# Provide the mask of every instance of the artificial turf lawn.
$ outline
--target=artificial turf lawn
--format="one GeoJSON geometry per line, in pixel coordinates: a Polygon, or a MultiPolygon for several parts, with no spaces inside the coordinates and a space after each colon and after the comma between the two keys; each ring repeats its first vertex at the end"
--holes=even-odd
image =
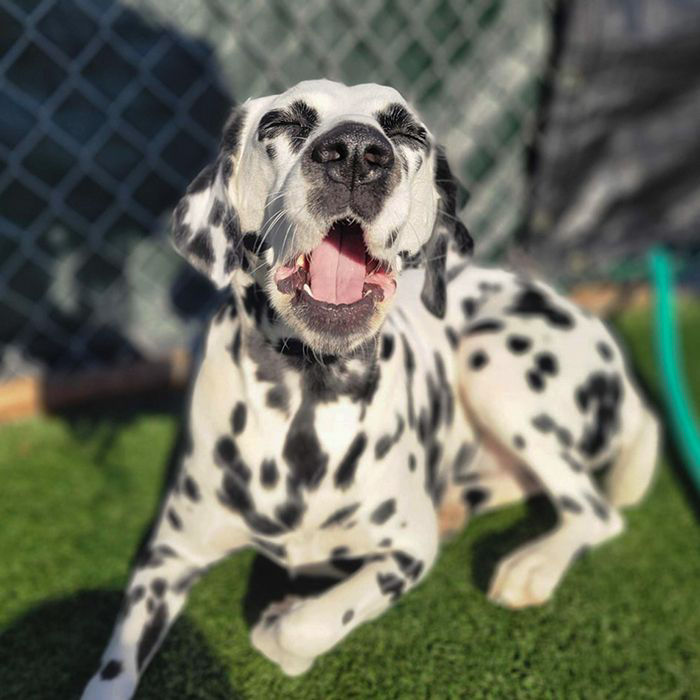
{"type": "MultiPolygon", "coordinates": [[[[541,501],[482,516],[445,547],[429,578],[380,619],[362,627],[300,678],[288,679],[249,646],[247,621],[261,605],[275,572],[251,551],[236,555],[209,573],[195,588],[186,607],[141,682],[138,698],[514,698],[681,698],[700,697],[700,537],[697,502],[666,459],[647,501],[629,512],[627,533],[577,562],[552,601],[544,607],[514,613],[488,604],[483,592],[498,557],[552,524],[552,513],[541,501]]],[[[150,411],[129,416],[39,420],[0,428],[0,698],[75,698],[97,664],[117,612],[129,562],[157,504],[164,467],[176,430],[176,416],[150,411]]],[[[653,396],[656,392],[648,314],[627,314],[618,325],[653,396]]],[[[684,349],[696,405],[700,407],[700,364],[691,360],[700,354],[700,305],[683,308],[684,349]]]]}

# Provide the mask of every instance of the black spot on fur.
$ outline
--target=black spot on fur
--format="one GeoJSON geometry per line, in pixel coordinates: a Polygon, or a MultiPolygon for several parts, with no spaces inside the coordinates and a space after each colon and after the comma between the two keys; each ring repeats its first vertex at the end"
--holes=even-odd
{"type": "Polygon", "coordinates": [[[167,581],[163,578],[160,577],[155,579],[151,583],[151,590],[157,598],[162,598],[164,594],[167,589],[167,581]]]}
{"type": "Polygon", "coordinates": [[[611,361],[613,358],[613,353],[612,349],[608,343],[601,341],[596,344],[596,348],[599,354],[603,360],[607,361],[611,361]]]}
{"type": "Polygon", "coordinates": [[[507,346],[509,350],[515,354],[522,354],[528,351],[532,344],[530,339],[524,336],[518,335],[509,335],[507,338],[507,346]]]}
{"type": "Polygon", "coordinates": [[[187,247],[187,253],[192,256],[199,259],[206,267],[210,267],[214,261],[214,253],[210,233],[208,228],[200,228],[187,247]]]}
{"type": "Polygon", "coordinates": [[[469,365],[473,370],[478,370],[484,367],[488,362],[488,356],[484,352],[479,350],[472,353],[469,358],[469,365]]]}
{"type": "Polygon", "coordinates": [[[354,482],[355,473],[361,456],[366,448],[367,438],[365,433],[361,432],[354,438],[336,471],[334,477],[335,486],[342,489],[348,488],[354,482]]]}
{"type": "Polygon", "coordinates": [[[349,623],[353,618],[354,616],[354,611],[351,609],[347,609],[349,610],[346,610],[342,617],[342,624],[345,625],[349,623]]]}
{"type": "Polygon", "coordinates": [[[575,500],[568,496],[564,495],[559,498],[559,503],[562,509],[569,512],[578,514],[582,512],[583,510],[582,506],[575,500]]]}
{"type": "Polygon", "coordinates": [[[188,474],[183,481],[183,489],[185,494],[191,501],[196,502],[200,500],[201,496],[199,488],[195,480],[188,474]]]}
{"type": "Polygon", "coordinates": [[[266,405],[271,408],[277,409],[286,413],[289,409],[289,392],[286,386],[282,384],[280,384],[269,389],[266,395],[266,405]]]}
{"type": "Polygon", "coordinates": [[[519,295],[512,306],[505,311],[507,313],[528,318],[540,318],[550,325],[562,329],[570,329],[574,327],[574,320],[571,315],[551,302],[545,294],[533,286],[527,285],[519,295]]]}
{"type": "Polygon", "coordinates": [[[445,326],[445,333],[448,341],[452,349],[456,349],[458,345],[459,339],[457,332],[451,326],[445,326]]]}
{"type": "Polygon", "coordinates": [[[305,509],[303,504],[295,500],[290,500],[275,508],[275,514],[279,521],[283,523],[288,529],[292,529],[298,525],[305,509]]]}
{"type": "Polygon", "coordinates": [[[543,352],[535,355],[535,360],[538,370],[543,373],[549,374],[554,377],[558,371],[558,363],[554,355],[548,352],[543,352]]]}
{"type": "Polygon", "coordinates": [[[575,389],[575,398],[580,410],[590,414],[593,422],[586,426],[578,445],[580,452],[589,458],[597,457],[607,446],[613,434],[619,429],[619,406],[623,392],[619,377],[615,374],[608,375],[602,372],[595,372],[589,376],[585,383],[575,389]]]}
{"type": "Polygon", "coordinates": [[[417,560],[405,553],[397,550],[391,554],[404,575],[414,581],[419,577],[423,567],[423,563],[417,560]]]}
{"type": "Polygon", "coordinates": [[[396,503],[394,498],[388,499],[381,503],[373,512],[370,517],[371,522],[378,525],[383,524],[393,516],[396,511],[396,503]]]}
{"type": "Polygon", "coordinates": [[[266,153],[267,155],[270,160],[274,160],[276,156],[276,150],[274,146],[274,144],[269,144],[265,146],[266,153]]]}
{"type": "Polygon", "coordinates": [[[394,340],[393,336],[386,334],[382,335],[381,354],[381,360],[388,360],[392,356],[394,349],[394,340]]]}
{"type": "Polygon", "coordinates": [[[168,609],[166,603],[161,601],[155,609],[154,613],[150,620],[144,625],[137,647],[137,669],[140,671],[155,649],[165,629],[168,618],[168,609]]]}
{"type": "Polygon", "coordinates": [[[208,221],[209,225],[214,226],[220,226],[222,221],[225,210],[224,204],[220,199],[215,199],[214,203],[211,208],[208,221]]]}
{"type": "Polygon", "coordinates": [[[402,595],[405,584],[405,581],[393,573],[377,573],[377,580],[379,588],[382,594],[390,596],[390,601],[395,602],[402,595]]]}
{"type": "Polygon", "coordinates": [[[222,466],[229,466],[234,463],[238,456],[238,451],[232,439],[228,436],[219,438],[215,446],[214,460],[217,465],[222,466]]]}
{"type": "Polygon", "coordinates": [[[596,517],[598,517],[600,520],[607,521],[609,517],[609,513],[608,509],[603,502],[594,496],[588,493],[583,495],[590,505],[596,517]]]}
{"type": "Polygon", "coordinates": [[[341,558],[347,557],[350,552],[349,548],[345,546],[337,546],[331,550],[330,555],[332,559],[341,558]]]}
{"type": "Polygon", "coordinates": [[[229,156],[235,154],[238,148],[240,141],[240,137],[245,120],[246,113],[244,109],[235,109],[227,122],[221,141],[220,150],[229,156]]]}
{"type": "Polygon", "coordinates": [[[471,336],[479,334],[500,332],[504,327],[503,322],[496,319],[485,319],[476,323],[475,323],[468,327],[465,334],[471,336]]]}
{"type": "Polygon", "coordinates": [[[245,404],[239,401],[236,404],[232,413],[231,422],[233,433],[236,435],[240,434],[245,428],[247,416],[247,410],[245,404]]]}
{"type": "Polygon", "coordinates": [[[393,247],[397,240],[399,235],[398,229],[393,229],[387,237],[385,244],[385,248],[389,248],[393,247]]]}
{"type": "Polygon", "coordinates": [[[392,539],[390,538],[383,538],[378,544],[378,546],[383,547],[390,547],[392,544],[392,539]]]}
{"type": "Polygon", "coordinates": [[[465,316],[467,320],[471,319],[474,315],[476,311],[477,307],[477,301],[474,299],[469,297],[462,300],[462,309],[465,316]]]}
{"type": "Polygon", "coordinates": [[[540,392],[544,390],[545,384],[544,380],[540,373],[534,370],[529,370],[526,374],[526,379],[529,386],[533,391],[540,392]]]}
{"type": "Polygon", "coordinates": [[[172,527],[176,530],[182,530],[182,520],[174,509],[170,508],[167,511],[167,518],[172,527]]]}
{"type": "Polygon", "coordinates": [[[463,499],[469,506],[472,510],[476,509],[488,499],[489,493],[486,489],[480,488],[472,488],[464,492],[463,499]]]}
{"type": "Polygon", "coordinates": [[[262,462],[260,473],[261,484],[266,488],[273,488],[277,483],[279,475],[276,463],[274,459],[267,459],[262,462]]]}
{"type": "Polygon", "coordinates": [[[526,445],[525,439],[519,434],[516,434],[513,438],[513,442],[514,446],[518,449],[524,449],[526,445]]]}
{"type": "Polygon", "coordinates": [[[361,503],[353,503],[338,510],[333,513],[322,523],[321,528],[327,528],[332,526],[341,524],[355,513],[361,503]]]}
{"type": "Polygon", "coordinates": [[[111,680],[118,676],[121,672],[123,667],[122,662],[112,659],[105,665],[101,671],[100,676],[101,680],[111,680]]]}
{"type": "Polygon", "coordinates": [[[409,460],[408,465],[411,472],[415,471],[416,467],[416,458],[415,456],[412,452],[409,456],[409,460]]]}

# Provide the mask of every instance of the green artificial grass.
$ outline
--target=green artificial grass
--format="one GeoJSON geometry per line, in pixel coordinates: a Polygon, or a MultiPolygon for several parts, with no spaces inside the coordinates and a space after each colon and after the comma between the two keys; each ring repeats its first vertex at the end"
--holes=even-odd
{"type": "MultiPolygon", "coordinates": [[[[616,540],[584,556],[568,574],[552,602],[542,608],[513,612],[490,605],[483,594],[498,558],[553,524],[551,510],[542,500],[476,518],[461,535],[446,545],[429,578],[380,619],[360,628],[302,677],[290,680],[251,648],[248,639],[249,621],[280,585],[279,571],[251,552],[237,554],[213,570],[195,588],[186,607],[142,681],[137,698],[185,698],[683,698],[700,697],[700,536],[697,500],[667,454],[648,500],[628,513],[628,530],[616,540]]],[[[40,420],[0,428],[0,697],[10,699],[74,698],[95,669],[118,609],[131,558],[157,505],[165,464],[177,430],[178,417],[164,411],[40,420]]],[[[648,313],[626,314],[617,325],[652,396],[658,395],[648,313]]],[[[700,305],[682,306],[685,358],[697,358],[700,350],[700,305]]],[[[700,406],[700,363],[687,363],[696,406],[700,406]]]]}

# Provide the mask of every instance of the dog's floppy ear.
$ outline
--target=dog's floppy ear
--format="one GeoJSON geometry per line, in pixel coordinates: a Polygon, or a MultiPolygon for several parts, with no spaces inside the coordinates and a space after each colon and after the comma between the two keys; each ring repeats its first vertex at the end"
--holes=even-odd
{"type": "Polygon", "coordinates": [[[245,111],[236,109],[226,123],[216,161],[203,169],[192,182],[175,209],[172,222],[173,242],[178,252],[199,271],[204,274],[218,287],[224,287],[229,284],[232,272],[241,264],[243,257],[242,242],[238,214],[231,198],[230,182],[236,167],[245,117],[245,111]]]}
{"type": "Polygon", "coordinates": [[[425,278],[421,298],[427,309],[435,316],[443,318],[446,311],[446,261],[448,246],[462,256],[470,256],[473,249],[473,241],[465,226],[457,217],[457,182],[452,173],[442,148],[438,147],[436,157],[436,163],[434,176],[436,189],[440,196],[435,224],[430,238],[423,248],[422,254],[426,262],[425,278]]]}

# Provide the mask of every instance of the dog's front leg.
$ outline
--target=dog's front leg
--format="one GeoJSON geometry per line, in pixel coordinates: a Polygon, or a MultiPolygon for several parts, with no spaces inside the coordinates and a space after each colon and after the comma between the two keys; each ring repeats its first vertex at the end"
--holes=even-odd
{"type": "Polygon", "coordinates": [[[132,574],[116,624],[97,673],[92,677],[83,694],[83,700],[126,700],[133,695],[141,675],[163,640],[168,630],[185,603],[189,590],[205,569],[233,550],[245,546],[247,539],[243,533],[227,532],[226,548],[221,547],[223,540],[210,547],[198,546],[187,538],[188,530],[175,528],[168,519],[166,508],[155,534],[140,558],[132,574]]]}
{"type": "Polygon", "coordinates": [[[287,675],[298,675],[308,670],[316,657],[331,649],[356,627],[380,615],[404,593],[417,584],[424,576],[434,560],[436,552],[432,547],[427,553],[401,551],[370,558],[356,573],[319,596],[302,599],[289,598],[268,608],[251,632],[251,641],[258,650],[278,665],[287,675]]]}

